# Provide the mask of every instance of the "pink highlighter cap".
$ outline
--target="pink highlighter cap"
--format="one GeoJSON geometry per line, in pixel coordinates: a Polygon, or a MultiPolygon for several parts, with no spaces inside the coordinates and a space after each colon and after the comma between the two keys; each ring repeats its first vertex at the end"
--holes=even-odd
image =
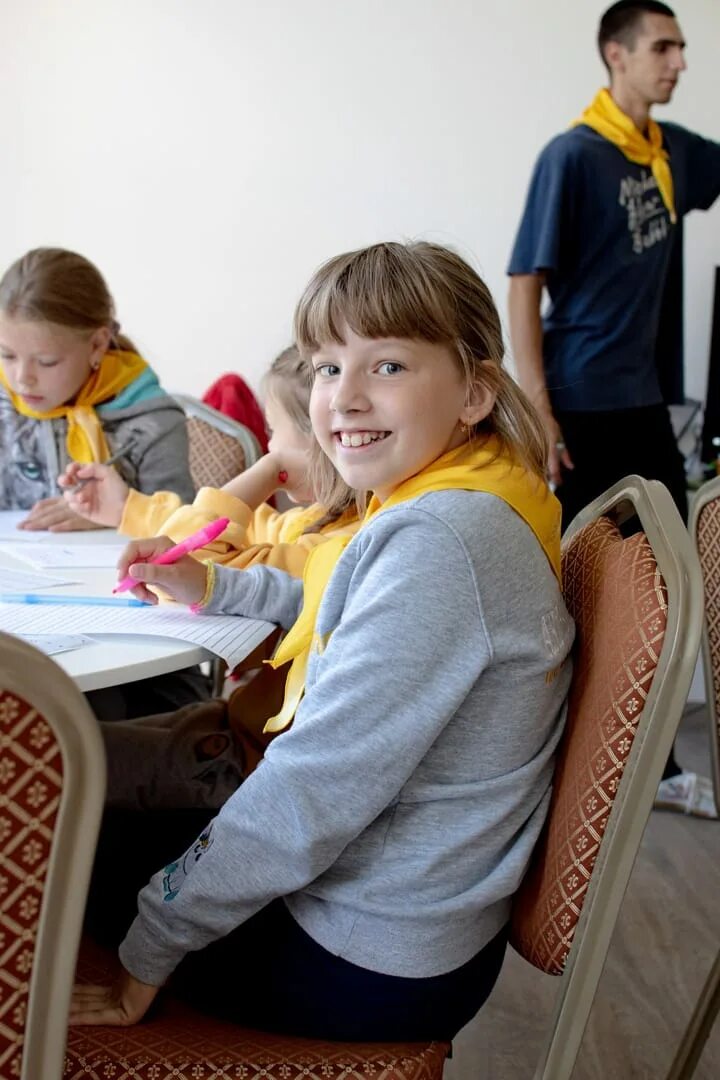
{"type": "MultiPolygon", "coordinates": [[[[184,556],[207,545],[217,539],[230,523],[230,519],[225,517],[217,519],[176,545],[149,561],[152,565],[169,565],[174,563],[184,556]]],[[[137,584],[137,580],[128,575],[117,584],[112,590],[113,594],[123,592],[137,584]]]]}

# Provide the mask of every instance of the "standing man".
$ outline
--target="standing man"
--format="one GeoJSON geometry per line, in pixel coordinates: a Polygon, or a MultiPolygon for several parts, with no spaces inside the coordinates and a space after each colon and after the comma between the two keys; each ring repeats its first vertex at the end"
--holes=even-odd
{"type": "Polygon", "coordinates": [[[509,268],[511,279],[509,299],[510,330],[519,381],[543,417],[550,446],[550,478],[556,483],[565,525],[586,504],[625,475],[633,473],[665,482],[684,517],[687,513],[684,469],[661,392],[655,358],[662,295],[677,221],[692,209],[708,209],[720,192],[720,145],[672,123],[658,124],[649,117],[652,106],[669,102],[685,65],[683,36],[671,8],[655,0],[621,0],[606,11],[600,22],[597,45],[611,79],[572,127],[548,143],[537,161],[509,268]],[[541,321],[540,302],[545,287],[551,301],[545,319],[541,321]]]}
{"type": "MultiPolygon", "coordinates": [[[[549,469],[567,524],[583,506],[630,472],[664,482],[685,517],[687,513],[684,469],[661,392],[655,358],[662,298],[676,224],[689,210],[709,208],[720,192],[720,145],[672,123],[657,124],[650,116],[652,106],[669,102],[685,65],[685,43],[672,9],[656,0],[622,0],[607,9],[600,22],[597,45],[611,80],[572,127],[546,145],[536,164],[510,264],[509,318],[512,343],[520,384],[541,413],[549,439],[549,469]],[[551,301],[544,319],[540,313],[543,288],[551,301]]],[[[671,755],[657,804],[715,817],[710,783],[692,773],[682,773],[671,755]]]]}

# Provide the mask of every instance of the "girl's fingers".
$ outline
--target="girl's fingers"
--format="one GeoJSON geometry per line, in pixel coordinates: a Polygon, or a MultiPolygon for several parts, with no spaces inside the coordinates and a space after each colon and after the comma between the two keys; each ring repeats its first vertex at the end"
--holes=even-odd
{"type": "Polygon", "coordinates": [[[69,1021],[69,1025],[86,1026],[98,1026],[102,1025],[119,1026],[126,1026],[128,1022],[123,1010],[116,1006],[105,1005],[96,1009],[78,1008],[71,1006],[69,1021]]]}
{"type": "Polygon", "coordinates": [[[144,563],[149,561],[174,545],[167,537],[156,537],[150,539],[131,542],[124,550],[117,564],[119,578],[127,577],[129,568],[133,563],[144,563]]]}
{"type": "Polygon", "coordinates": [[[84,1004],[89,1005],[93,1002],[103,1002],[107,1000],[109,992],[111,988],[94,984],[77,984],[73,987],[72,996],[73,1005],[78,1004],[84,1004]]]}
{"type": "Polygon", "coordinates": [[[128,591],[136,598],[152,604],[156,604],[159,602],[156,594],[154,593],[143,584],[138,582],[139,583],[128,591]]]}
{"type": "MultiPolygon", "coordinates": [[[[67,506],[63,498],[59,497],[58,499],[48,500],[35,506],[22,524],[23,528],[37,530],[45,530],[64,521],[78,520],[71,508],[67,506]]],[[[76,524],[76,528],[81,527],[76,524]]]]}

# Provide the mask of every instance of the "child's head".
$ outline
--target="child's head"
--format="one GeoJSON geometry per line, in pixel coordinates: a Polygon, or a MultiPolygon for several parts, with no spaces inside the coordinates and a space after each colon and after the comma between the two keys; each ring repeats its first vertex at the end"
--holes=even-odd
{"type": "MultiPolygon", "coordinates": [[[[263,379],[264,405],[267,422],[270,432],[269,449],[280,453],[305,453],[309,456],[315,444],[309,414],[311,379],[308,366],[302,359],[296,346],[289,346],[275,359],[263,379]]],[[[340,482],[334,496],[332,505],[327,507],[330,514],[321,521],[325,525],[354,504],[355,498],[353,492],[340,482]]],[[[287,495],[295,502],[315,502],[315,495],[310,486],[309,473],[307,485],[303,489],[285,488],[287,495]]]]}
{"type": "MultiPolygon", "coordinates": [[[[432,243],[381,244],[334,258],[318,269],[296,309],[295,328],[298,346],[315,371],[311,405],[312,422],[320,445],[348,483],[373,489],[382,496],[445,452],[469,440],[494,433],[509,453],[541,477],[545,474],[546,444],[541,424],[530,404],[502,366],[504,350],[500,320],[489,291],[474,270],[456,253],[432,243]]],[[[317,480],[322,492],[329,481],[327,472],[317,480]]]]}
{"type": "Polygon", "coordinates": [[[102,276],[95,266],[81,255],[62,249],[40,248],[31,251],[11,265],[0,281],[0,361],[10,388],[38,412],[46,412],[73,399],[110,347],[134,350],[132,343],[120,334],[112,297],[102,276]]]}

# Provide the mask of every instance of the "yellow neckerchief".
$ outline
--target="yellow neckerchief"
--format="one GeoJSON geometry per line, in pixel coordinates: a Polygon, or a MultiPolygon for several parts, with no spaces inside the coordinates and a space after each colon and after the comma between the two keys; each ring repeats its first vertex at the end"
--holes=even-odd
{"type": "MultiPolygon", "coordinates": [[[[324,508],[316,503],[294,515],[292,522],[285,530],[283,537],[283,543],[295,543],[305,532],[311,526],[326,516],[324,508]]],[[[357,521],[359,515],[356,508],[352,507],[342,512],[338,517],[329,521],[318,532],[318,536],[328,532],[339,531],[357,521]]]]}
{"type": "Polygon", "coordinates": [[[21,397],[11,390],[0,366],[0,381],[6,390],[15,410],[22,415],[41,420],[50,420],[66,416],[68,426],[66,444],[69,457],[79,463],[102,462],[108,458],[109,453],[102,426],[93,407],[114,397],[136,379],[147,367],[146,361],[133,352],[111,350],[105,354],[98,368],[92,372],[77,394],[73,403],[63,404],[45,412],[34,410],[23,401],[21,397]]]}
{"type": "MultiPolygon", "coordinates": [[[[361,528],[383,511],[427,492],[449,489],[458,489],[487,492],[500,497],[518,513],[532,530],[546,555],[556,576],[560,581],[560,504],[544,482],[517,464],[501,450],[498,440],[492,436],[479,449],[467,445],[447,452],[421,472],[400,484],[383,504],[372,497],[361,528]]],[[[303,693],[308,660],[314,644],[316,618],[325,588],[339,558],[353,536],[339,535],[320,545],[312,551],[306,563],[303,578],[303,606],[299,616],[269,663],[275,668],[293,660],[287,678],[283,706],[278,714],[267,721],[264,730],[268,732],[282,731],[290,724],[303,693]]]]}
{"type": "Polygon", "coordinates": [[[662,145],[662,130],[654,120],[648,118],[648,138],[644,136],[631,119],[616,104],[607,88],[603,88],[598,93],[591,104],[571,126],[582,124],[590,127],[617,147],[630,162],[650,166],[673,225],[677,220],[674,202],[674,189],[668,154],[662,145]]]}

